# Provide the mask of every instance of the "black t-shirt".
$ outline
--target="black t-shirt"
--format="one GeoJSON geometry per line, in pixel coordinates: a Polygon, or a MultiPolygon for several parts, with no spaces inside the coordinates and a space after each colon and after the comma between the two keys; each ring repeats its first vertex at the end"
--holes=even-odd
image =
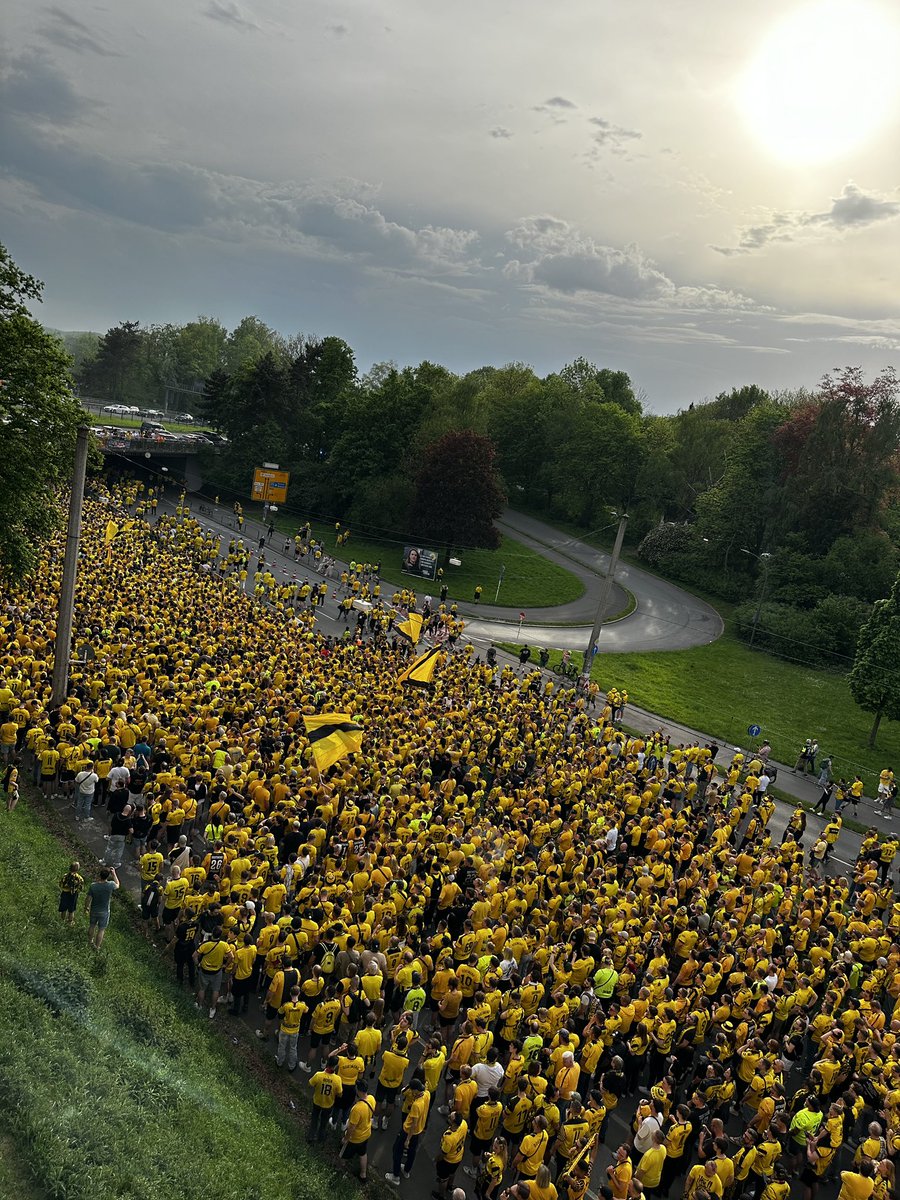
{"type": "Polygon", "coordinates": [[[110,823],[110,832],[112,836],[125,836],[132,828],[132,823],[130,815],[126,817],[119,813],[114,813],[110,823]]]}
{"type": "Polygon", "coordinates": [[[116,788],[110,793],[108,801],[108,809],[110,813],[116,815],[121,813],[124,807],[129,802],[129,793],[128,786],[124,788],[116,788]]]}

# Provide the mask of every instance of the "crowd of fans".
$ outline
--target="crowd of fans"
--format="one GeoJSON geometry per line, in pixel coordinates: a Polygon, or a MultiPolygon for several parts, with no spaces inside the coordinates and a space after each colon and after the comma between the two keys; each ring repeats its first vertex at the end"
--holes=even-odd
{"type": "Polygon", "coordinates": [[[794,813],[781,840],[773,837],[765,764],[748,753],[718,764],[716,746],[673,746],[660,734],[642,738],[620,730],[612,707],[530,669],[496,665],[453,645],[460,622],[440,603],[430,612],[431,636],[446,643],[431,689],[410,689],[397,679],[412,650],[397,631],[417,598],[408,592],[382,605],[376,577],[340,579],[344,595],[368,594],[377,618],[330,637],[319,633],[314,605],[242,547],[203,530],[186,509],[158,516],[138,482],[94,489],[87,499],[71,694],[60,707],[50,706],[50,669],[61,561],[57,548],[0,613],[0,735],[7,783],[25,769],[49,796],[69,798],[80,821],[109,821],[106,866],[89,893],[77,862],[60,883],[60,911],[69,923],[83,894],[99,949],[120,864],[131,855],[141,874],[141,917],[172,946],[173,965],[206,1020],[252,1018],[279,1068],[308,1075],[312,1140],[331,1140],[363,1179],[374,1138],[389,1139],[392,1185],[410,1176],[421,1139],[434,1136],[434,1195],[581,1200],[590,1184],[613,1200],[659,1196],[813,1200],[822,1183],[839,1176],[841,1200],[891,1200],[900,1141],[900,911],[891,876],[898,842],[868,834],[847,877],[827,873],[842,822],[794,813]],[[302,718],[331,711],[349,714],[364,730],[362,751],[318,772],[302,718]],[[104,539],[111,513],[122,520],[114,541],[104,539]]]}

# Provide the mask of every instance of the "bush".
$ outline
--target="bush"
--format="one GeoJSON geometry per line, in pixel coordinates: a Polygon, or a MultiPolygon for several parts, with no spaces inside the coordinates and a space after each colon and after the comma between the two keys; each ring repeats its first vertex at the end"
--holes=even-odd
{"type": "MultiPolygon", "coordinates": [[[[753,646],[784,659],[813,667],[824,667],[848,670],[853,658],[860,627],[868,615],[871,606],[853,596],[830,596],[822,600],[812,609],[803,609],[774,602],[764,603],[761,608],[753,646]]],[[[737,636],[748,643],[751,639],[757,606],[756,601],[748,601],[737,608],[734,614],[737,636]]]]}
{"type": "Polygon", "coordinates": [[[637,548],[637,555],[665,576],[734,602],[744,599],[752,585],[748,575],[732,572],[726,573],[710,564],[708,545],[692,524],[663,523],[657,526],[646,535],[637,548]]]}

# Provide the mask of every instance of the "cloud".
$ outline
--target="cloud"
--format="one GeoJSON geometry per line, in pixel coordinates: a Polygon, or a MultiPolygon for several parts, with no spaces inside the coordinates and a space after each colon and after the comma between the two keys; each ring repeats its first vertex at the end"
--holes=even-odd
{"type": "Polygon", "coordinates": [[[542,103],[533,107],[532,111],[548,115],[556,124],[564,124],[566,117],[562,114],[568,111],[576,110],[578,106],[573,102],[565,97],[557,95],[551,97],[542,103]]]}
{"type": "Polygon", "coordinates": [[[33,122],[59,126],[74,124],[102,106],[80,95],[68,80],[57,70],[49,56],[40,51],[28,51],[0,62],[0,109],[4,112],[7,124],[12,116],[24,117],[33,122]]]}
{"type": "Polygon", "coordinates": [[[6,123],[3,152],[8,174],[31,187],[39,200],[71,210],[92,212],[172,234],[195,232],[205,237],[271,244],[300,250],[314,258],[348,259],[373,268],[452,275],[468,272],[477,261],[472,256],[479,237],[476,231],[431,224],[408,226],[391,220],[373,203],[373,188],[351,181],[330,185],[268,182],[212,171],[186,163],[149,161],[138,163],[85,150],[71,141],[17,118],[6,123]]]}
{"type": "Polygon", "coordinates": [[[726,257],[753,253],[775,242],[792,242],[809,240],[827,232],[842,233],[900,216],[900,202],[865,192],[850,180],[844,187],[840,195],[832,199],[830,208],[821,212],[773,212],[765,222],[741,229],[736,246],[712,246],[714,250],[726,257]]]}
{"type": "Polygon", "coordinates": [[[593,136],[594,142],[600,146],[610,146],[616,148],[629,141],[641,139],[643,133],[639,131],[620,126],[602,117],[591,117],[588,122],[597,129],[593,136]]]}
{"type": "Polygon", "coordinates": [[[506,234],[506,239],[519,253],[519,257],[509,260],[502,270],[507,279],[570,296],[590,294],[649,304],[674,310],[723,311],[763,310],[752,299],[736,292],[711,285],[678,285],[635,244],[617,247],[601,243],[576,229],[565,220],[549,215],[521,218],[506,234]]]}
{"type": "Polygon", "coordinates": [[[499,125],[492,127],[489,131],[489,136],[495,139],[509,139],[513,137],[512,132],[507,128],[499,125]]]}
{"type": "Polygon", "coordinates": [[[338,22],[326,26],[326,30],[337,37],[342,37],[346,35],[350,32],[349,26],[344,23],[338,22]]]}
{"type": "Polygon", "coordinates": [[[204,15],[230,27],[245,32],[256,32],[260,31],[260,26],[246,16],[235,0],[211,0],[208,6],[204,11],[204,15]]]}
{"type": "Polygon", "coordinates": [[[39,29],[41,36],[61,47],[82,53],[87,52],[101,56],[118,57],[118,52],[110,48],[86,25],[59,7],[52,6],[46,9],[46,19],[39,29]]]}
{"type": "Polygon", "coordinates": [[[551,216],[522,218],[506,235],[511,244],[525,253],[525,258],[508,263],[504,273],[509,277],[545,286],[561,293],[592,292],[632,299],[655,299],[674,295],[676,285],[633,244],[622,249],[598,243],[576,230],[565,221],[551,216]]]}

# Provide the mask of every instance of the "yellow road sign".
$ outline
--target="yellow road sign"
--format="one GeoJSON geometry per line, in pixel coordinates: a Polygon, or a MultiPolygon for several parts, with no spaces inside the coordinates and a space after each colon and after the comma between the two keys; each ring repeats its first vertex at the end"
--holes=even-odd
{"type": "Polygon", "coordinates": [[[256,502],[281,504],[286,500],[290,476],[290,472],[269,468],[255,468],[252,489],[252,499],[256,502]]]}

